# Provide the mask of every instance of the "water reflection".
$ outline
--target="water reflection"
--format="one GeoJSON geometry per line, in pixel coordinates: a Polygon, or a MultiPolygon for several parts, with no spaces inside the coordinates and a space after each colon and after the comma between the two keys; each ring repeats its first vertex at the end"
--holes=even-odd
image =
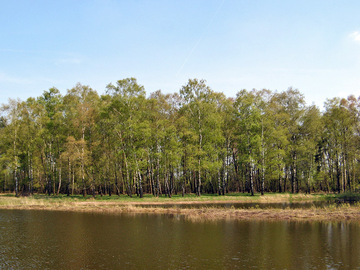
{"type": "Polygon", "coordinates": [[[234,221],[204,222],[196,223],[180,218],[172,218],[161,215],[115,215],[38,211],[0,210],[0,269],[18,268],[55,269],[170,269],[243,269],[247,268],[276,269],[356,269],[360,264],[360,228],[358,223],[325,223],[317,222],[307,223],[258,221],[254,222],[234,221]]]}

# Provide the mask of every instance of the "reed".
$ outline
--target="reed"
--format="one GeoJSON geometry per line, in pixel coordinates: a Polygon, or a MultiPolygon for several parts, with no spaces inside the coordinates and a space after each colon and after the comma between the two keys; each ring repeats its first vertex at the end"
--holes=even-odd
{"type": "MultiPolygon", "coordinates": [[[[159,201],[155,200],[139,203],[136,201],[95,200],[93,199],[83,200],[75,198],[66,199],[60,198],[42,198],[30,197],[18,198],[7,196],[0,196],[0,209],[27,209],[40,210],[90,212],[119,214],[123,213],[132,214],[162,214],[182,216],[188,219],[196,221],[221,220],[227,219],[238,220],[280,220],[303,221],[360,221],[360,204],[350,205],[346,203],[338,205],[333,204],[323,207],[317,207],[293,209],[282,209],[270,208],[262,209],[255,207],[248,209],[225,208],[202,206],[196,208],[162,207],[155,207],[154,204],[159,204],[159,201]]],[[[291,199],[289,193],[282,196],[265,196],[256,202],[263,203],[284,201],[288,202],[291,199]]],[[[171,201],[172,204],[197,204],[207,202],[196,200],[185,200],[181,201],[171,201]]],[[[309,200],[308,195],[294,196],[300,201],[309,200]]],[[[209,201],[214,204],[214,199],[209,201]]]]}

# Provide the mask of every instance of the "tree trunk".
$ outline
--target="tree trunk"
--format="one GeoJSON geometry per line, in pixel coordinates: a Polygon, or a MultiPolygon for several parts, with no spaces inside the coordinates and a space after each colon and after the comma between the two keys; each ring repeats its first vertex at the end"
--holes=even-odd
{"type": "Polygon", "coordinates": [[[297,178],[296,173],[297,175],[296,160],[297,158],[296,153],[294,153],[293,158],[292,173],[291,178],[291,182],[292,186],[291,189],[292,193],[298,192],[297,191],[297,178]]]}
{"type": "Polygon", "coordinates": [[[221,195],[223,195],[224,196],[226,192],[225,193],[226,187],[227,170],[227,157],[228,149],[228,145],[227,143],[227,148],[226,148],[227,150],[225,156],[224,154],[223,163],[223,173],[222,178],[221,191],[221,195]]]}
{"type": "Polygon", "coordinates": [[[74,184],[75,178],[75,173],[76,172],[72,171],[72,197],[74,194],[74,188],[75,188],[74,184]]]}
{"type": "Polygon", "coordinates": [[[343,176],[343,192],[346,192],[347,184],[346,186],[347,178],[347,172],[346,167],[347,169],[346,162],[346,156],[347,155],[343,154],[343,173],[344,171],[343,176]]]}
{"type": "Polygon", "coordinates": [[[337,156],[336,163],[336,170],[337,186],[337,190],[339,194],[341,191],[340,176],[341,174],[339,166],[339,160],[337,156]]]}
{"type": "Polygon", "coordinates": [[[68,161],[68,178],[66,190],[67,194],[68,197],[70,195],[70,191],[71,177],[71,163],[69,158],[68,161]]]}
{"type": "Polygon", "coordinates": [[[201,196],[201,160],[202,142],[202,136],[201,119],[201,115],[200,108],[198,108],[198,116],[199,134],[199,149],[198,166],[198,177],[197,192],[197,196],[201,196]]]}
{"type": "Polygon", "coordinates": [[[168,197],[171,198],[171,191],[169,185],[169,178],[168,180],[169,176],[169,173],[167,172],[165,172],[165,186],[166,192],[168,197]]]}
{"type": "Polygon", "coordinates": [[[59,172],[59,182],[58,187],[57,194],[58,196],[61,188],[62,181],[61,172],[61,167],[60,165],[59,172]]]}
{"type": "Polygon", "coordinates": [[[264,137],[264,133],[263,120],[262,123],[262,135],[261,139],[262,149],[262,165],[261,186],[261,195],[264,195],[265,176],[265,154],[264,137]]]}
{"type": "Polygon", "coordinates": [[[52,163],[52,171],[53,187],[53,193],[54,197],[56,193],[56,169],[55,169],[56,167],[54,159],[54,158],[53,156],[52,163]]]}
{"type": "Polygon", "coordinates": [[[185,151],[182,162],[183,170],[183,174],[182,189],[182,197],[186,196],[185,195],[186,183],[187,174],[186,163],[186,151],[185,151]]]}
{"type": "Polygon", "coordinates": [[[250,167],[250,188],[251,196],[254,196],[254,190],[253,175],[253,165],[251,162],[250,167]]]}
{"type": "Polygon", "coordinates": [[[136,154],[134,155],[135,159],[136,167],[138,175],[138,186],[140,198],[143,198],[142,180],[142,178],[138,163],[137,159],[136,154]]]}
{"type": "Polygon", "coordinates": [[[287,187],[288,173],[288,168],[289,167],[285,166],[284,165],[285,175],[283,183],[283,192],[286,192],[287,191],[287,187]]]}
{"type": "Polygon", "coordinates": [[[129,197],[132,197],[132,195],[130,183],[130,178],[128,166],[126,155],[124,150],[123,153],[124,159],[126,171],[127,187],[127,192],[129,197]]]}
{"type": "Polygon", "coordinates": [[[29,165],[28,163],[29,174],[30,186],[30,190],[29,188],[30,195],[33,195],[33,176],[32,161],[31,156],[29,151],[28,153],[28,161],[29,165]]]}
{"type": "Polygon", "coordinates": [[[221,188],[222,190],[221,185],[221,173],[219,169],[218,174],[218,195],[220,196],[222,193],[222,191],[221,188]]]}
{"type": "Polygon", "coordinates": [[[159,156],[157,156],[157,162],[156,167],[157,165],[156,172],[157,170],[156,181],[156,187],[155,196],[158,197],[159,197],[160,189],[160,165],[159,156]]]}
{"type": "Polygon", "coordinates": [[[199,157],[198,164],[199,165],[198,172],[198,178],[196,190],[196,194],[197,196],[201,196],[201,160],[199,157]]]}
{"type": "Polygon", "coordinates": [[[15,188],[15,196],[17,197],[19,196],[18,191],[19,187],[18,189],[18,182],[17,171],[18,170],[14,169],[14,174],[15,188]]]}

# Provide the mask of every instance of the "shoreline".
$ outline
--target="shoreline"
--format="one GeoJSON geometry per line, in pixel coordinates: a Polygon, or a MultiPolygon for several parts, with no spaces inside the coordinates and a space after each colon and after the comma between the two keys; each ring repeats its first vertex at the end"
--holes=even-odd
{"type": "MultiPolygon", "coordinates": [[[[265,221],[360,221],[360,205],[351,206],[347,204],[337,206],[331,204],[324,207],[311,206],[310,208],[282,209],[269,207],[261,209],[256,207],[250,208],[242,208],[236,209],[232,207],[228,208],[220,208],[212,206],[217,204],[248,203],[265,204],[270,203],[279,203],[279,198],[258,200],[241,200],[237,199],[221,200],[181,200],[159,201],[155,198],[149,202],[127,201],[105,201],[89,199],[84,201],[61,199],[51,199],[20,198],[0,196],[0,209],[19,210],[35,210],[58,211],[80,212],[114,214],[149,214],[172,215],[178,215],[194,221],[228,220],[265,221]],[[204,207],[192,208],[181,208],[175,206],[177,205],[198,205],[204,204],[204,207]],[[170,207],[160,207],[162,205],[174,205],[170,207]],[[206,207],[207,203],[211,207],[206,207]]],[[[310,203],[320,201],[318,200],[309,200],[297,201],[296,199],[295,203],[310,203]]],[[[291,203],[283,197],[280,203],[291,203]]]]}

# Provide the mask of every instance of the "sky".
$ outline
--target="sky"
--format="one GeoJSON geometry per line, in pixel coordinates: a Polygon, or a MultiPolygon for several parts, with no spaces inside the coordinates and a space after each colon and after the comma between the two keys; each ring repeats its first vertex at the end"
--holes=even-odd
{"type": "Polygon", "coordinates": [[[271,0],[138,0],[131,1],[99,0],[63,0],[59,1],[37,0],[0,1],[0,103],[7,103],[9,98],[25,100],[29,97],[37,97],[50,88],[57,87],[63,95],[78,83],[90,86],[101,94],[105,93],[106,85],[128,77],[135,77],[139,83],[144,86],[148,94],[160,89],[165,93],[177,92],[191,78],[205,79],[212,89],[233,98],[240,89],[267,89],[280,92],[292,87],[302,92],[308,105],[315,104],[321,108],[327,98],[346,97],[352,94],[360,96],[360,1],[304,0],[299,1],[271,0]]]}

